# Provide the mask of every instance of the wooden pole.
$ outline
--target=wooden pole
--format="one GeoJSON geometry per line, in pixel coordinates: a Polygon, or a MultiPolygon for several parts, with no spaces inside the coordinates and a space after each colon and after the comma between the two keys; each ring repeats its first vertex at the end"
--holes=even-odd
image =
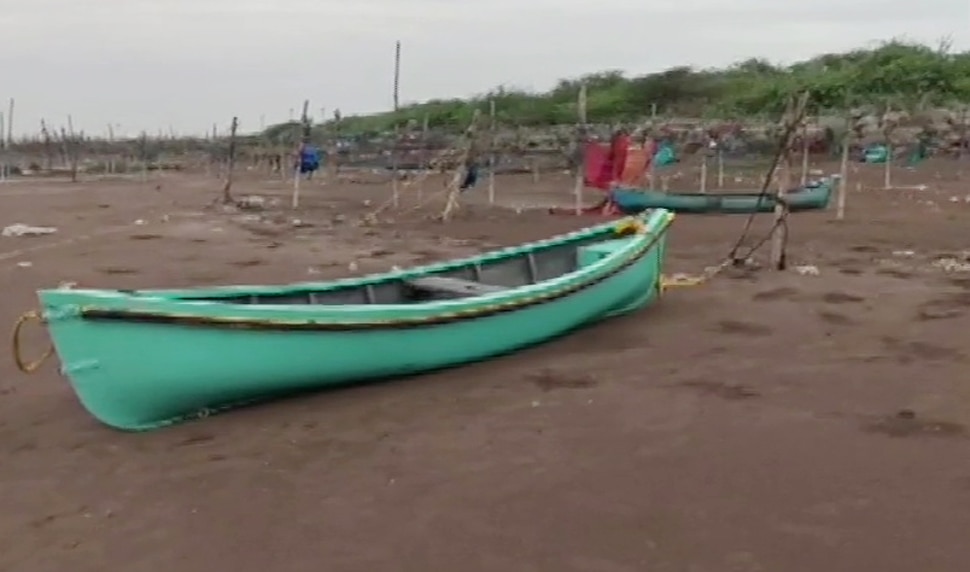
{"type": "Polygon", "coordinates": [[[489,146],[489,163],[488,198],[490,204],[494,204],[495,200],[495,178],[496,156],[496,104],[494,99],[490,99],[489,104],[490,123],[489,146]]]}
{"type": "Polygon", "coordinates": [[[7,130],[6,137],[6,145],[8,148],[12,146],[13,141],[13,137],[12,137],[14,121],[15,101],[14,97],[9,99],[8,112],[6,118],[6,126],[7,130]]]}
{"type": "Polygon", "coordinates": [[[845,131],[842,141],[842,148],[840,166],[840,176],[838,193],[836,219],[839,220],[844,220],[848,186],[848,177],[849,152],[852,141],[852,121],[851,112],[847,106],[845,111],[846,115],[845,120],[845,131]]]}
{"type": "Polygon", "coordinates": [[[69,155],[71,175],[71,182],[77,182],[78,178],[79,146],[79,142],[75,133],[73,123],[72,116],[69,114],[67,118],[69,142],[69,155]]]}
{"type": "Polygon", "coordinates": [[[884,163],[884,189],[889,191],[892,187],[892,168],[894,151],[891,136],[894,125],[893,126],[890,119],[891,105],[887,103],[885,111],[882,117],[882,126],[884,143],[886,150],[886,159],[884,163]]]}
{"type": "Polygon", "coordinates": [[[401,59],[401,41],[396,41],[395,46],[393,80],[393,100],[394,122],[393,141],[391,151],[392,201],[393,207],[398,208],[400,200],[400,191],[398,171],[398,151],[400,135],[400,128],[398,124],[399,100],[400,69],[401,59]]]}
{"type": "Polygon", "coordinates": [[[787,264],[786,255],[788,232],[786,221],[788,213],[786,197],[787,190],[791,187],[792,163],[790,139],[795,130],[803,120],[809,96],[807,90],[798,98],[797,103],[794,97],[790,98],[782,119],[783,131],[781,172],[778,179],[779,183],[778,190],[775,198],[774,221],[772,236],[771,265],[775,270],[784,270],[787,264]]]}
{"type": "Polygon", "coordinates": [[[587,87],[585,83],[581,83],[577,100],[577,106],[578,118],[576,132],[577,149],[579,160],[577,164],[574,189],[575,213],[577,216],[582,214],[583,208],[583,193],[585,185],[584,174],[584,148],[587,137],[587,87]]]}
{"type": "Polygon", "coordinates": [[[724,186],[724,166],[722,146],[719,140],[716,151],[717,180],[717,187],[722,190],[724,186]]]}
{"type": "Polygon", "coordinates": [[[238,117],[233,116],[230,127],[227,163],[227,175],[222,194],[222,202],[228,204],[233,202],[232,191],[233,179],[236,154],[236,136],[238,128],[238,117]]]}
{"type": "MultiPolygon", "coordinates": [[[[419,161],[422,173],[430,169],[430,156],[429,130],[430,118],[428,113],[425,113],[422,118],[421,147],[421,153],[419,161]]],[[[416,190],[417,200],[420,204],[423,200],[425,178],[418,176],[415,181],[416,185],[416,190]]]]}
{"type": "MultiPolygon", "coordinates": [[[[218,163],[217,156],[218,155],[217,151],[218,147],[217,139],[218,137],[217,126],[214,122],[212,126],[211,137],[209,140],[209,159],[206,165],[206,175],[210,175],[214,166],[218,163]]],[[[220,176],[219,169],[215,169],[215,175],[216,177],[220,176]]]]}
{"type": "Polygon", "coordinates": [[[48,173],[53,170],[53,162],[54,158],[53,145],[53,141],[44,119],[41,119],[40,123],[45,155],[45,168],[48,173]]]}
{"type": "Polygon", "coordinates": [[[401,41],[397,40],[395,44],[394,67],[393,90],[393,105],[394,111],[399,111],[399,92],[400,76],[401,54],[401,41]]]}
{"type": "Polygon", "coordinates": [[[807,120],[803,122],[801,132],[802,145],[801,152],[801,172],[800,183],[801,187],[805,187],[808,181],[809,161],[810,156],[809,152],[810,148],[808,136],[808,122],[807,120]]]}
{"type": "Polygon", "coordinates": [[[109,158],[106,166],[108,174],[114,174],[115,170],[114,148],[115,136],[113,127],[110,122],[107,124],[107,128],[109,147],[109,158]]]}
{"type": "Polygon", "coordinates": [[[5,182],[7,177],[6,148],[6,141],[2,134],[5,133],[5,117],[4,112],[0,111],[0,183],[5,182]]]}
{"type": "Polygon", "coordinates": [[[445,206],[441,214],[441,219],[444,223],[449,220],[451,213],[459,207],[458,197],[461,191],[461,183],[468,169],[478,164],[478,152],[476,148],[476,140],[481,113],[479,109],[474,109],[472,120],[464,135],[463,150],[451,180],[447,188],[447,197],[445,206]]]}
{"type": "Polygon", "coordinates": [[[962,106],[959,133],[959,142],[957,154],[957,160],[962,159],[967,149],[968,141],[968,113],[970,113],[970,105],[965,104],[962,106]]]}
{"type": "Polygon", "coordinates": [[[302,178],[301,165],[301,157],[305,146],[309,144],[311,132],[311,125],[309,115],[309,100],[305,100],[303,104],[301,119],[302,132],[300,143],[298,147],[295,159],[294,174],[294,182],[291,207],[295,209],[299,207],[300,189],[300,182],[302,178]]]}
{"type": "Polygon", "coordinates": [[[147,132],[143,130],[140,136],[140,142],[139,147],[140,151],[141,165],[142,183],[146,183],[148,176],[148,139],[147,132]]]}
{"type": "MultiPolygon", "coordinates": [[[[7,113],[5,117],[6,134],[5,147],[6,151],[10,151],[13,143],[13,135],[12,137],[14,122],[15,100],[12,96],[9,100],[7,113]]],[[[11,174],[11,166],[5,159],[2,163],[3,177],[6,178],[11,174]]],[[[0,130],[0,138],[3,138],[4,134],[0,130]]]]}
{"type": "Polygon", "coordinates": [[[708,155],[707,157],[708,149],[704,148],[702,155],[702,160],[700,174],[700,193],[707,193],[708,163],[708,155]]]}

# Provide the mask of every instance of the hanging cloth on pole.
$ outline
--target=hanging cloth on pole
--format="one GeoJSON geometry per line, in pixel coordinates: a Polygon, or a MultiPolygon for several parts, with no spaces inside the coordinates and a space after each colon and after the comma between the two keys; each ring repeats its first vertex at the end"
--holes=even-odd
{"type": "Polygon", "coordinates": [[[629,135],[621,131],[615,135],[609,144],[591,142],[586,144],[584,152],[584,180],[586,186],[603,190],[609,190],[617,181],[621,180],[626,166],[631,143],[629,135]]]}
{"type": "Polygon", "coordinates": [[[479,165],[475,162],[470,162],[466,167],[465,173],[459,188],[460,191],[464,191],[474,187],[478,181],[479,171],[479,165]]]}
{"type": "Polygon", "coordinates": [[[301,146],[299,154],[299,170],[301,174],[309,174],[318,170],[321,163],[320,151],[316,147],[306,144],[301,146]]]}

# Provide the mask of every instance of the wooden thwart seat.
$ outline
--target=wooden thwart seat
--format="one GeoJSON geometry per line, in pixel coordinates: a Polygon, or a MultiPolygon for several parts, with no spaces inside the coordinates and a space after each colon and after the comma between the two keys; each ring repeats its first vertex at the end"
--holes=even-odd
{"type": "Polygon", "coordinates": [[[473,281],[456,278],[433,276],[426,276],[405,281],[408,287],[422,299],[452,299],[478,296],[508,290],[507,287],[491,285],[473,281]]]}

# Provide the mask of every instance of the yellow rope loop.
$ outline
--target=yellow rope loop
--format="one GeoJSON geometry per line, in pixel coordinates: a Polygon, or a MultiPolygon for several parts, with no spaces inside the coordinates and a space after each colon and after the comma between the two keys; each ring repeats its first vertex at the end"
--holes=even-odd
{"type": "Polygon", "coordinates": [[[633,234],[644,235],[648,233],[647,225],[643,221],[632,217],[620,220],[614,228],[614,233],[619,236],[625,236],[633,234]]]}
{"type": "Polygon", "coordinates": [[[665,275],[661,277],[660,288],[662,293],[671,288],[689,287],[702,285],[711,280],[730,264],[731,260],[726,260],[717,266],[707,268],[703,274],[697,275],[692,275],[680,273],[674,274],[669,276],[665,275]]]}
{"type": "Polygon", "coordinates": [[[12,348],[13,358],[18,369],[24,373],[34,373],[48,359],[54,354],[54,348],[52,343],[39,359],[32,361],[27,361],[22,357],[20,336],[22,328],[29,322],[34,321],[42,324],[43,320],[41,313],[35,310],[29,310],[19,317],[14,326],[12,333],[12,348]]]}

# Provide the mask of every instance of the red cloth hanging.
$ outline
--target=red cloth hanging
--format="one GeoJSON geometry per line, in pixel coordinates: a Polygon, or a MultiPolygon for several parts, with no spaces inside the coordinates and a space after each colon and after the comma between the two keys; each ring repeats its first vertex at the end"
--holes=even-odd
{"type": "Polygon", "coordinates": [[[610,145],[611,177],[611,182],[618,181],[621,177],[626,164],[631,142],[630,136],[624,133],[618,133],[613,139],[610,145]]]}
{"type": "Polygon", "coordinates": [[[584,178],[586,186],[608,191],[616,181],[620,180],[625,167],[630,145],[629,135],[619,134],[608,144],[591,142],[586,144],[584,152],[584,178]]]}
{"type": "Polygon", "coordinates": [[[584,182],[585,186],[605,190],[609,190],[612,168],[609,163],[609,146],[594,142],[590,142],[585,145],[584,154],[584,182]]]}

